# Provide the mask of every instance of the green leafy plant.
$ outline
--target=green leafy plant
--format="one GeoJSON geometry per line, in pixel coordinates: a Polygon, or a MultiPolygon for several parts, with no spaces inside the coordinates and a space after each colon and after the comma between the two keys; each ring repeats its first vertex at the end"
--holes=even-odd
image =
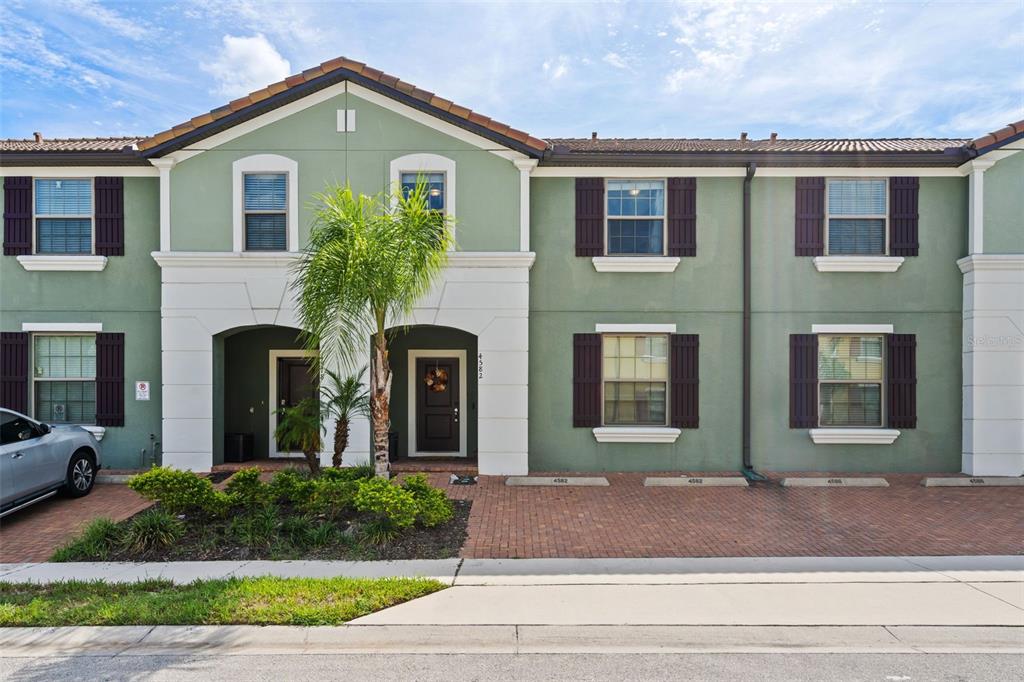
{"type": "Polygon", "coordinates": [[[426,527],[432,527],[451,520],[454,514],[454,507],[444,491],[429,484],[424,474],[415,474],[405,478],[402,483],[402,488],[411,493],[417,504],[416,521],[426,527]]]}
{"type": "Polygon", "coordinates": [[[312,530],[308,539],[309,548],[320,548],[328,545],[333,541],[337,534],[337,528],[334,523],[328,521],[316,525],[312,530]]]}
{"type": "Polygon", "coordinates": [[[363,383],[367,368],[364,366],[355,374],[343,377],[331,369],[324,370],[329,382],[322,388],[323,403],[322,408],[325,417],[333,417],[335,421],[333,444],[332,467],[341,468],[343,453],[347,447],[350,433],[350,420],[356,416],[369,416],[369,395],[363,383]]]}
{"type": "Polygon", "coordinates": [[[257,467],[249,467],[241,470],[232,475],[225,487],[225,491],[232,499],[233,504],[249,509],[263,507],[269,504],[274,496],[270,486],[261,480],[261,470],[257,467]]]}
{"type": "Polygon", "coordinates": [[[279,521],[275,507],[267,507],[262,509],[258,509],[238,516],[232,519],[227,531],[241,543],[251,548],[268,547],[275,539],[279,521]]]}
{"type": "Polygon", "coordinates": [[[133,477],[129,481],[127,486],[147,499],[158,501],[162,508],[172,514],[182,514],[198,510],[217,516],[225,514],[230,505],[230,497],[223,492],[215,490],[210,480],[191,472],[162,467],[154,467],[148,471],[133,477]]]}
{"type": "Polygon", "coordinates": [[[282,503],[286,503],[296,506],[301,506],[307,503],[313,489],[313,482],[309,477],[293,469],[285,469],[275,473],[269,485],[269,490],[273,499],[282,503]]]}
{"type": "Polygon", "coordinates": [[[50,560],[54,562],[89,561],[99,561],[106,560],[115,549],[121,544],[122,528],[113,521],[107,518],[97,518],[88,524],[79,535],[57,550],[52,556],[50,560]]]}
{"type": "Polygon", "coordinates": [[[319,454],[321,447],[321,424],[317,400],[311,398],[305,398],[293,407],[286,407],[277,411],[278,417],[278,424],[273,435],[283,447],[290,450],[298,450],[302,452],[312,474],[317,475],[320,471],[319,454]]]}
{"type": "Polygon", "coordinates": [[[124,547],[133,552],[142,553],[155,549],[167,547],[181,538],[185,532],[185,523],[163,509],[151,509],[135,516],[125,525],[122,541],[124,547]]]}
{"type": "Polygon", "coordinates": [[[353,366],[364,351],[366,339],[371,338],[370,403],[376,475],[389,476],[388,448],[389,410],[392,376],[388,355],[388,320],[405,318],[436,283],[447,262],[448,250],[454,245],[451,217],[429,209],[426,183],[420,177],[414,190],[406,193],[399,188],[377,196],[355,195],[350,187],[334,186],[316,196],[316,217],[308,244],[294,269],[297,309],[307,348],[318,351],[318,362],[330,367],[342,365],[353,366]]]}
{"type": "Polygon", "coordinates": [[[392,537],[400,531],[413,525],[416,521],[417,503],[412,493],[382,478],[378,477],[360,482],[354,498],[354,505],[358,510],[372,515],[372,519],[368,522],[367,527],[390,530],[392,537]]]}
{"type": "Polygon", "coordinates": [[[333,518],[338,516],[351,508],[359,483],[354,480],[341,480],[322,477],[314,480],[311,494],[305,508],[309,513],[320,514],[333,518]]]}
{"type": "Polygon", "coordinates": [[[281,519],[280,526],[280,532],[295,548],[304,549],[310,546],[312,537],[316,528],[316,524],[308,516],[300,515],[290,515],[281,519]]]}

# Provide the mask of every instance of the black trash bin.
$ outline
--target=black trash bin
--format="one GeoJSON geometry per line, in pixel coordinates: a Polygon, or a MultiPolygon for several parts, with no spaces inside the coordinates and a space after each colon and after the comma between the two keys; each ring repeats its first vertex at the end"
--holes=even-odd
{"type": "Polygon", "coordinates": [[[388,436],[388,445],[389,461],[393,462],[397,460],[399,455],[399,432],[395,431],[389,431],[388,436]]]}
{"type": "Polygon", "coordinates": [[[254,459],[254,435],[251,433],[226,433],[224,445],[224,461],[234,463],[245,462],[254,459]]]}

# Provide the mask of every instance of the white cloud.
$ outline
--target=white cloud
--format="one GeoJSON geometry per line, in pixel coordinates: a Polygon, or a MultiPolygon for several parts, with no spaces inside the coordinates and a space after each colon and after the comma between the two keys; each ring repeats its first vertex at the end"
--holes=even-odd
{"type": "Polygon", "coordinates": [[[557,81],[561,79],[570,72],[569,59],[566,55],[559,55],[556,59],[543,62],[542,68],[546,76],[552,81],[557,81]]]}
{"type": "Polygon", "coordinates": [[[283,79],[290,74],[290,64],[266,38],[263,34],[257,34],[249,37],[225,35],[222,40],[223,45],[213,61],[200,63],[200,68],[213,76],[217,83],[214,93],[227,97],[239,97],[283,79]]]}
{"type": "Polygon", "coordinates": [[[141,40],[150,34],[149,26],[143,22],[123,16],[116,11],[93,0],[64,0],[61,4],[62,10],[71,12],[84,19],[97,23],[117,35],[135,40],[141,40]]]}
{"type": "Polygon", "coordinates": [[[624,69],[628,66],[624,58],[616,52],[609,52],[602,57],[602,61],[616,68],[624,69]]]}

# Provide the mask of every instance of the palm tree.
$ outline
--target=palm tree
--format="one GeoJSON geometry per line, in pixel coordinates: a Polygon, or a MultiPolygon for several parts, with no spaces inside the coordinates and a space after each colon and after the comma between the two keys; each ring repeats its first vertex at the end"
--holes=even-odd
{"type": "Polygon", "coordinates": [[[413,191],[406,193],[397,188],[377,196],[355,195],[349,187],[335,186],[316,196],[316,216],[309,242],[294,270],[297,309],[307,347],[318,352],[320,366],[333,367],[338,360],[353,368],[365,352],[367,339],[371,342],[370,402],[376,475],[387,477],[389,470],[388,454],[389,406],[392,377],[388,354],[388,325],[408,317],[417,301],[429,292],[446,265],[448,251],[453,245],[452,219],[428,208],[426,185],[421,180],[413,191]]]}
{"type": "Polygon", "coordinates": [[[318,475],[320,471],[319,454],[321,447],[321,424],[318,403],[314,398],[305,398],[293,407],[284,407],[277,411],[278,417],[278,424],[275,430],[274,435],[283,448],[301,450],[313,475],[318,475]]]}
{"type": "Polygon", "coordinates": [[[324,417],[335,417],[334,444],[332,463],[333,468],[340,468],[342,463],[342,455],[348,444],[350,419],[354,416],[369,416],[369,395],[363,387],[363,380],[367,369],[364,365],[357,373],[343,378],[334,370],[324,369],[330,384],[324,389],[322,407],[324,417]]]}

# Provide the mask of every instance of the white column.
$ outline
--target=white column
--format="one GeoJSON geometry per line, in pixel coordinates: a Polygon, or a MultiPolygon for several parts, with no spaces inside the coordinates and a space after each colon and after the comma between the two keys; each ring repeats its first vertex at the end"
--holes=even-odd
{"type": "Polygon", "coordinates": [[[161,322],[161,335],[163,464],[172,468],[196,471],[209,471],[213,464],[213,335],[193,316],[170,317],[163,314],[161,322]]]}
{"type": "Polygon", "coordinates": [[[160,230],[160,250],[167,253],[171,248],[171,201],[170,171],[176,165],[176,160],[171,158],[160,158],[149,160],[159,171],[159,208],[160,230]]]}
{"type": "Polygon", "coordinates": [[[979,254],[983,253],[984,192],[983,179],[984,171],[991,167],[994,162],[989,160],[976,159],[965,164],[961,167],[962,171],[967,173],[969,186],[969,228],[968,255],[979,254]]]}
{"type": "Polygon", "coordinates": [[[520,252],[530,252],[530,176],[533,169],[537,167],[538,161],[534,159],[516,159],[513,164],[520,170],[520,252]]]}

